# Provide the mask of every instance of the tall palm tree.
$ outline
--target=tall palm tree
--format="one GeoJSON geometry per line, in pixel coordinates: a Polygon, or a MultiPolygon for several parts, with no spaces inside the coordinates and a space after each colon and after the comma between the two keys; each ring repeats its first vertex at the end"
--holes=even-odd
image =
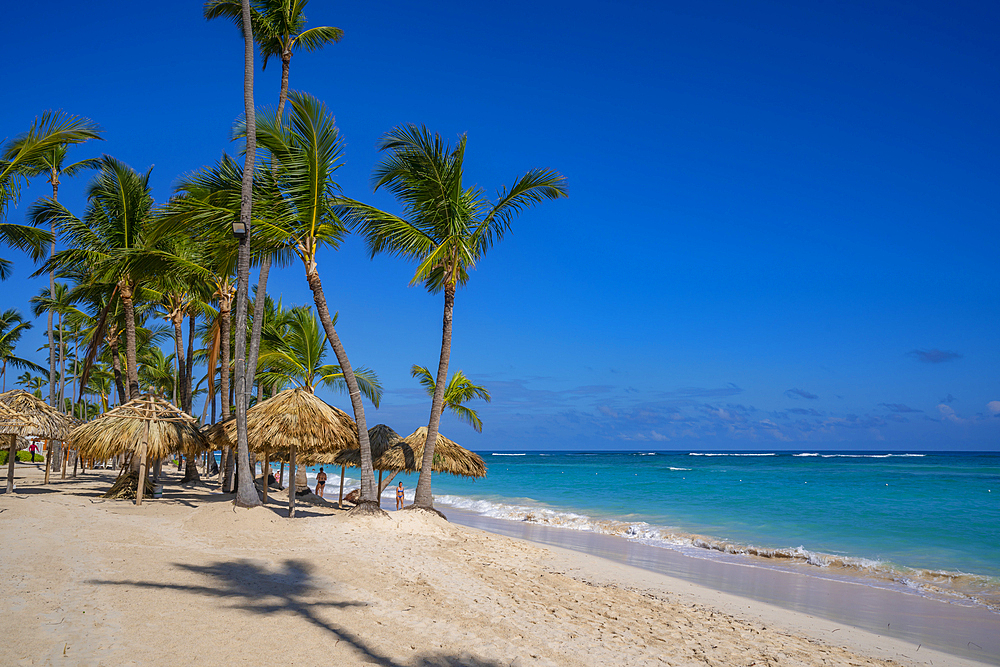
{"type": "MultiPolygon", "coordinates": [[[[265,327],[262,343],[261,365],[269,369],[259,375],[261,381],[278,389],[290,383],[314,393],[317,385],[323,385],[343,391],[347,388],[341,368],[335,364],[324,364],[326,353],[326,339],[318,321],[310,307],[293,307],[274,327],[269,324],[265,327]]],[[[363,367],[359,367],[354,370],[360,389],[377,409],[383,389],[375,373],[363,367]]],[[[334,322],[338,319],[334,313],[334,322]]]]}
{"type": "MultiPolygon", "coordinates": [[[[8,207],[19,202],[21,189],[28,177],[36,172],[39,159],[55,147],[81,143],[91,139],[100,139],[100,132],[96,124],[86,118],[68,115],[60,111],[46,111],[34,121],[28,131],[12,140],[0,149],[0,242],[28,252],[35,261],[44,256],[44,246],[52,241],[52,233],[29,226],[6,222],[8,207]]],[[[10,275],[11,263],[0,257],[0,280],[4,280],[10,275]]]]}
{"type": "MultiPolygon", "coordinates": [[[[342,29],[326,26],[315,27],[305,30],[306,18],[303,12],[309,0],[258,0],[249,7],[253,35],[263,58],[262,69],[266,69],[266,64],[271,57],[279,57],[282,62],[282,72],[276,118],[282,119],[287,96],[290,61],[294,51],[303,48],[309,51],[317,50],[332,42],[339,42],[343,35],[342,29]]],[[[221,17],[228,18],[244,30],[244,3],[233,0],[209,0],[204,6],[204,16],[209,20],[221,17]]],[[[248,357],[248,389],[252,387],[259,354],[264,300],[255,301],[248,357]]],[[[258,296],[266,296],[268,279],[272,258],[272,253],[264,252],[261,256],[256,292],[258,296]]]]}
{"type": "Polygon", "coordinates": [[[64,340],[65,320],[70,313],[76,310],[74,306],[70,288],[66,283],[58,282],[52,282],[52,288],[43,288],[38,295],[31,297],[29,301],[32,305],[32,313],[36,318],[47,312],[50,322],[55,315],[57,322],[53,337],[58,339],[55,346],[49,347],[50,367],[50,380],[54,380],[57,374],[59,379],[56,395],[56,403],[61,410],[65,396],[66,372],[66,344],[64,340]],[[56,364],[56,349],[58,349],[58,360],[56,364]],[[59,372],[54,372],[57,367],[59,372]]]}
{"type": "Polygon", "coordinates": [[[429,421],[427,438],[413,506],[432,510],[431,473],[441,414],[443,410],[452,335],[453,310],[456,288],[468,281],[470,271],[490,248],[501,240],[514,217],[545,200],[567,197],[565,177],[552,170],[534,169],[519,177],[511,188],[501,187],[494,202],[490,201],[479,186],[463,186],[463,168],[466,138],[463,134],[454,148],[422,126],[405,125],[393,129],[381,139],[379,147],[386,155],[376,168],[373,177],[375,191],[383,187],[395,196],[403,208],[403,216],[393,215],[353,200],[342,198],[338,211],[343,219],[365,237],[372,256],[385,252],[417,261],[417,268],[410,285],[422,282],[431,293],[444,292],[444,306],[441,350],[429,421]]]}
{"type": "Polygon", "coordinates": [[[268,152],[272,161],[271,167],[281,196],[276,205],[276,213],[258,223],[260,237],[276,244],[284,244],[302,263],[320,320],[344,375],[359,432],[361,455],[361,500],[357,511],[381,514],[377,498],[362,395],[357,378],[334,326],[318,271],[317,252],[323,246],[338,247],[346,232],[334,210],[336,184],[334,174],[341,158],[341,140],[332,116],[321,102],[308,94],[294,91],[288,95],[292,109],[286,126],[275,114],[260,114],[257,139],[268,152]]]}
{"type": "MultiPolygon", "coordinates": [[[[476,431],[482,433],[483,423],[477,412],[463,404],[470,400],[479,399],[490,402],[491,396],[488,390],[483,386],[474,384],[464,374],[461,370],[457,370],[452,376],[445,389],[443,399],[445,407],[451,411],[460,419],[471,425],[476,431]]],[[[411,369],[411,376],[416,378],[432,398],[435,390],[435,378],[426,367],[415,365],[411,369]]]]}
{"type": "Polygon", "coordinates": [[[46,371],[43,367],[29,360],[15,355],[15,348],[24,332],[32,327],[32,322],[24,320],[19,312],[15,309],[9,309],[0,313],[0,381],[2,385],[1,391],[6,391],[6,372],[8,365],[14,368],[42,372],[46,371]]]}
{"type": "MultiPolygon", "coordinates": [[[[57,202],[61,176],[72,177],[88,170],[99,169],[101,160],[94,158],[85,159],[68,165],[65,164],[68,147],[67,142],[54,145],[46,150],[41,152],[26,172],[28,176],[47,175],[48,181],[52,188],[52,200],[57,202]]],[[[50,356],[50,404],[55,405],[55,356],[53,322],[53,311],[49,310],[48,315],[47,328],[50,356]]],[[[55,238],[56,232],[54,220],[49,228],[52,238],[49,251],[49,258],[53,256],[56,250],[55,238]]],[[[50,293],[55,293],[55,272],[49,270],[49,287],[50,293]]]]}

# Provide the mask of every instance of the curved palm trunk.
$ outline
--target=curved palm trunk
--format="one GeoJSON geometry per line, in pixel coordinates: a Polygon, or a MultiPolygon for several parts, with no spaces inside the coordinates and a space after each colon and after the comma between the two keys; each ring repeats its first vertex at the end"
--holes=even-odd
{"type": "Polygon", "coordinates": [[[136,341],[135,312],[133,300],[133,286],[127,280],[119,281],[120,292],[124,309],[126,332],[126,371],[128,382],[128,400],[139,397],[139,387],[136,356],[136,341]]]}
{"type": "Polygon", "coordinates": [[[376,493],[371,451],[361,393],[354,373],[342,344],[334,328],[318,273],[315,266],[307,267],[307,280],[313,293],[317,311],[329,341],[341,367],[348,388],[358,430],[361,461],[361,494],[358,508],[364,508],[362,512],[382,513],[376,493]]]}
{"type": "Polygon", "coordinates": [[[438,372],[432,404],[421,468],[415,493],[413,506],[426,509],[433,509],[433,500],[431,480],[435,449],[441,417],[444,405],[444,394],[446,386],[451,344],[455,286],[449,283],[445,288],[445,299],[443,319],[442,341],[438,372]]]}
{"type": "MultiPolygon", "coordinates": [[[[48,310],[47,327],[49,350],[49,361],[50,365],[49,374],[49,401],[51,406],[57,408],[55,395],[56,377],[56,370],[55,347],[53,327],[53,312],[51,308],[48,310]]],[[[50,246],[50,261],[54,254],[56,245],[55,240],[56,228],[54,219],[50,224],[50,230],[53,236],[53,239],[50,246]]],[[[54,271],[50,270],[49,275],[50,298],[54,297],[55,291],[54,271]]],[[[53,169],[52,173],[53,187],[53,200],[57,201],[58,185],[58,179],[53,169]]]]}

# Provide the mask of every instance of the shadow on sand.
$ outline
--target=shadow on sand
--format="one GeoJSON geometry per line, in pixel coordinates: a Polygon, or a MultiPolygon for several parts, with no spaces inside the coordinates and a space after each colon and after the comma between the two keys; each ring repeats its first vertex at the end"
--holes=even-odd
{"type": "Polygon", "coordinates": [[[352,646],[363,663],[395,667],[501,667],[502,663],[480,659],[466,654],[459,656],[431,653],[417,654],[402,662],[383,655],[368,645],[362,637],[326,621],[317,614],[317,610],[332,608],[364,607],[369,603],[357,601],[325,601],[318,599],[325,591],[314,582],[312,565],[304,561],[290,559],[285,561],[281,570],[276,572],[243,560],[223,561],[203,566],[174,563],[175,567],[204,577],[208,582],[204,585],[187,585],[150,581],[120,580],[89,580],[90,584],[147,588],[179,591],[198,596],[209,596],[231,601],[230,608],[244,610],[262,616],[275,613],[294,614],[327,633],[338,642],[346,642],[352,646]]]}

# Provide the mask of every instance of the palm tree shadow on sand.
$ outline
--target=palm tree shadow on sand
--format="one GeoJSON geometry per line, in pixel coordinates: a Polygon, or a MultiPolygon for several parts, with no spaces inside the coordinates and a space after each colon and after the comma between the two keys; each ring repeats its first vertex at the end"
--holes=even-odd
{"type": "Polygon", "coordinates": [[[501,667],[502,663],[481,659],[465,654],[459,656],[436,654],[415,655],[402,663],[378,652],[367,644],[364,639],[348,630],[325,621],[315,612],[327,608],[365,607],[369,603],[357,601],[325,601],[317,598],[323,593],[323,588],[314,583],[313,566],[305,561],[289,559],[284,561],[282,569],[276,572],[244,560],[223,561],[203,566],[175,563],[175,567],[205,577],[210,583],[203,585],[180,584],[152,581],[120,580],[88,580],[90,584],[174,590],[200,596],[210,596],[233,601],[229,608],[245,610],[255,614],[293,613],[333,636],[339,642],[346,642],[354,648],[366,664],[382,665],[386,667],[501,667]]]}

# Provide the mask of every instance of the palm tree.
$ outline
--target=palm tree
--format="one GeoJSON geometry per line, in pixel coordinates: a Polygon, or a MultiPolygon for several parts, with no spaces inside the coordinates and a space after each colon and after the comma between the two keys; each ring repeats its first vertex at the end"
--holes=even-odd
{"type": "MultiPolygon", "coordinates": [[[[481,433],[483,428],[483,422],[476,411],[464,405],[465,402],[478,398],[490,403],[491,395],[485,387],[473,384],[464,374],[461,370],[457,370],[447,384],[443,398],[445,407],[450,410],[460,419],[471,425],[476,431],[481,433]]],[[[435,381],[429,370],[425,367],[414,365],[411,369],[411,376],[416,378],[432,398],[435,390],[435,381]]]]}
{"type": "Polygon", "coordinates": [[[274,114],[262,114],[258,128],[258,140],[271,156],[273,173],[282,196],[276,204],[284,207],[273,216],[258,223],[260,236],[276,244],[283,244],[299,258],[303,265],[320,320],[344,375],[358,428],[361,454],[361,497],[358,512],[381,514],[376,491],[362,395],[357,378],[334,326],[323,289],[316,260],[317,252],[323,246],[338,247],[346,232],[334,210],[334,192],[337,186],[333,178],[341,156],[341,140],[332,116],[321,102],[308,94],[295,91],[288,95],[292,109],[287,126],[274,114]]]}
{"type": "Polygon", "coordinates": [[[29,214],[35,225],[44,222],[54,223],[70,247],[53,255],[42,270],[72,269],[83,264],[97,281],[113,282],[124,309],[128,398],[139,396],[139,383],[137,370],[135,296],[143,280],[150,274],[174,269],[162,253],[158,253],[146,245],[144,236],[153,218],[153,200],[149,183],[151,169],[142,175],[115,158],[105,155],[101,160],[101,170],[88,187],[88,205],[83,219],[77,218],[58,202],[51,199],[44,199],[35,204],[29,214]]]}
{"type": "MultiPolygon", "coordinates": [[[[5,222],[9,206],[18,204],[21,190],[28,176],[36,172],[39,159],[55,147],[81,143],[91,139],[100,139],[100,134],[96,124],[85,118],[67,115],[60,111],[46,111],[33,122],[29,130],[5,145],[0,153],[0,242],[28,252],[34,261],[44,256],[44,246],[52,241],[53,235],[36,227],[5,222]]],[[[0,257],[0,280],[4,280],[10,275],[11,263],[0,257]]]]}
{"type": "Polygon", "coordinates": [[[567,197],[565,178],[552,170],[534,169],[521,176],[510,189],[502,187],[492,203],[478,186],[465,187],[462,182],[466,136],[462,136],[454,149],[436,133],[432,135],[424,126],[404,125],[393,129],[381,139],[379,149],[388,154],[376,168],[373,176],[375,190],[384,187],[395,196],[405,210],[402,218],[344,197],[338,210],[342,219],[365,236],[371,255],[385,252],[417,261],[417,268],[410,285],[422,282],[431,293],[445,292],[441,352],[433,396],[426,443],[413,506],[432,510],[431,472],[440,419],[443,408],[451,344],[453,311],[456,288],[468,281],[470,271],[490,248],[501,240],[515,216],[547,199],[567,197]]]}
{"type": "MultiPolygon", "coordinates": [[[[309,0],[259,0],[249,8],[252,32],[263,59],[262,69],[266,69],[266,64],[271,57],[279,57],[282,62],[282,74],[276,115],[280,122],[283,117],[288,88],[288,77],[293,50],[303,48],[309,51],[317,50],[332,42],[339,42],[344,32],[339,28],[324,26],[303,30],[307,21],[303,12],[309,0]]],[[[264,299],[255,302],[248,355],[248,392],[253,385],[260,346],[264,299]]],[[[233,0],[209,0],[204,6],[204,16],[210,20],[221,17],[228,18],[244,30],[244,3],[233,0]]],[[[267,295],[267,284],[272,257],[271,252],[262,252],[258,276],[257,295],[262,297],[267,295]]]]}
{"type": "Polygon", "coordinates": [[[6,391],[6,371],[8,365],[14,368],[42,372],[46,371],[43,367],[29,360],[16,356],[15,351],[16,346],[24,332],[32,327],[32,322],[24,321],[20,313],[15,309],[9,309],[0,313],[0,365],[0,380],[2,384],[0,391],[6,391]]]}
{"type": "Polygon", "coordinates": [[[54,347],[50,341],[49,355],[50,361],[50,380],[55,381],[57,374],[59,378],[56,396],[56,404],[62,409],[65,396],[66,372],[66,347],[64,339],[64,324],[66,316],[76,310],[74,306],[70,288],[66,283],[58,282],[52,282],[50,288],[43,288],[40,293],[29,300],[32,305],[32,313],[36,318],[47,311],[50,322],[55,314],[57,320],[57,327],[58,341],[54,347]],[[56,364],[56,347],[58,351],[58,364],[56,364]]]}
{"type": "MultiPolygon", "coordinates": [[[[86,170],[98,169],[100,165],[100,160],[93,158],[83,160],[64,166],[68,147],[68,143],[60,143],[52,146],[39,154],[37,158],[28,168],[25,175],[32,176],[48,174],[48,181],[52,188],[52,201],[57,201],[61,176],[72,177],[86,170]]],[[[53,311],[49,310],[48,315],[47,328],[50,356],[50,385],[49,389],[50,399],[50,404],[55,405],[55,355],[53,325],[53,311]]],[[[49,253],[50,258],[54,255],[56,248],[55,241],[56,229],[53,221],[49,228],[52,235],[49,253]]],[[[49,270],[49,287],[50,293],[55,293],[55,272],[49,270]]]]}
{"type": "Polygon", "coordinates": [[[28,371],[26,371],[18,377],[17,384],[23,387],[38,398],[42,397],[41,389],[47,384],[47,378],[43,376],[33,375],[28,371]]]}
{"type": "MultiPolygon", "coordinates": [[[[258,45],[263,59],[262,69],[266,69],[267,62],[274,56],[282,61],[282,73],[277,116],[281,117],[287,94],[290,63],[293,52],[298,50],[315,51],[331,43],[339,42],[343,36],[343,30],[335,27],[321,26],[304,30],[307,19],[303,13],[309,0],[258,0],[251,5],[251,20],[254,38],[258,45]]],[[[204,6],[205,19],[228,18],[242,28],[243,23],[242,3],[234,0],[209,0],[204,6]]]]}
{"type": "MultiPolygon", "coordinates": [[[[283,317],[276,318],[276,324],[265,324],[260,362],[268,370],[259,374],[261,381],[271,385],[278,391],[290,382],[315,394],[315,388],[321,384],[342,391],[347,388],[341,368],[335,364],[323,364],[326,354],[326,338],[316,317],[310,307],[294,307],[283,317]]],[[[375,373],[363,367],[354,370],[360,389],[377,409],[383,389],[375,373]]]]}

